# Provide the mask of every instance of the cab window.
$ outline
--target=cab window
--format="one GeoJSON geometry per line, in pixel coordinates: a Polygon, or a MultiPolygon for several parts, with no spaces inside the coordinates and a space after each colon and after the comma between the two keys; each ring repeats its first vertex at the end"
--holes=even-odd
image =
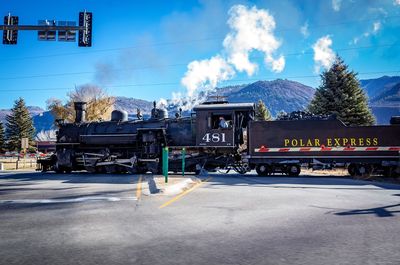
{"type": "Polygon", "coordinates": [[[228,114],[223,114],[213,113],[211,117],[211,127],[212,129],[216,129],[223,128],[221,129],[228,128],[232,128],[233,124],[232,117],[232,115],[228,114]]]}

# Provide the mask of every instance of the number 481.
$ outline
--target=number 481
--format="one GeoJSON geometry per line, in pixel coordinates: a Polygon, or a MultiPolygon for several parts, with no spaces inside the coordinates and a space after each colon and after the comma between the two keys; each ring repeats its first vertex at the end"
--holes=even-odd
{"type": "Polygon", "coordinates": [[[225,137],[225,133],[207,133],[203,136],[202,140],[208,143],[211,142],[217,143],[220,142],[226,142],[225,137]]]}

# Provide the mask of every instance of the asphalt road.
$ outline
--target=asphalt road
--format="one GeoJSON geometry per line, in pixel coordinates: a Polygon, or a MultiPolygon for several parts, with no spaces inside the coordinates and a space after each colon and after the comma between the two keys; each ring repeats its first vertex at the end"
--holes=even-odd
{"type": "Polygon", "coordinates": [[[3,174],[0,178],[0,264],[208,264],[400,264],[400,185],[354,180],[343,178],[301,177],[297,178],[279,177],[257,177],[253,175],[211,175],[178,197],[145,193],[146,180],[138,184],[139,176],[119,175],[67,174],[63,175],[34,173],[3,174]]]}

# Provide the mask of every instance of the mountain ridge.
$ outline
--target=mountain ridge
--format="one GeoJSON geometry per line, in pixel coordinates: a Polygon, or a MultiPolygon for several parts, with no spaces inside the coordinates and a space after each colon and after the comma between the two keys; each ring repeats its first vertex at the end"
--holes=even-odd
{"type": "MultiPolygon", "coordinates": [[[[270,81],[265,81],[261,80],[248,84],[221,87],[216,89],[210,96],[225,96],[229,102],[252,102],[256,103],[259,99],[263,100],[273,116],[275,116],[281,111],[288,112],[305,109],[311,100],[315,92],[314,88],[305,85],[299,82],[285,79],[278,79],[270,81]]],[[[400,76],[383,76],[375,79],[359,80],[362,87],[368,96],[371,108],[377,119],[377,124],[388,124],[391,115],[400,115],[400,76]]],[[[147,100],[125,97],[115,97],[114,109],[123,110],[128,112],[130,117],[135,117],[137,109],[141,110],[142,114],[148,115],[153,107],[153,103],[147,100]]],[[[37,132],[50,129],[53,125],[54,118],[50,112],[35,106],[27,106],[33,118],[34,124],[37,132]]],[[[172,104],[167,107],[172,117],[178,110],[179,106],[172,104]]],[[[5,121],[5,116],[10,113],[10,109],[0,110],[0,121],[5,121]]]]}

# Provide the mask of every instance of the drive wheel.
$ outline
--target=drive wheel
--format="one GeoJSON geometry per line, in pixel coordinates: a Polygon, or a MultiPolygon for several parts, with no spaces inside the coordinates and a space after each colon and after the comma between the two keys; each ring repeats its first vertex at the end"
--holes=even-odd
{"type": "Polygon", "coordinates": [[[356,174],[356,165],[354,164],[350,164],[348,167],[348,172],[350,176],[354,177],[356,174]]]}
{"type": "Polygon", "coordinates": [[[271,173],[270,166],[266,164],[260,164],[256,166],[256,171],[259,176],[266,176],[270,174],[271,173]]]}
{"type": "Polygon", "coordinates": [[[295,177],[299,176],[299,175],[301,171],[301,169],[299,165],[289,165],[287,168],[287,172],[288,176],[295,177]]]}

